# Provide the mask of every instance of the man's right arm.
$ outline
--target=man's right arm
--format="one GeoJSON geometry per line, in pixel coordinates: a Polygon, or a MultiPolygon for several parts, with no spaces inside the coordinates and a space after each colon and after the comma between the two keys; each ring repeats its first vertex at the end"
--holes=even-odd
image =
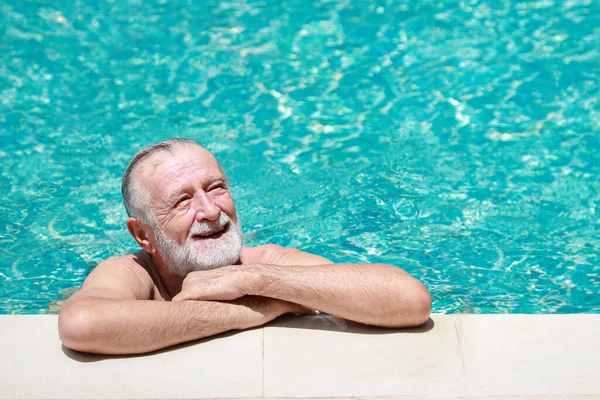
{"type": "Polygon", "coordinates": [[[131,259],[122,258],[102,263],[90,274],[81,290],[65,302],[59,317],[59,332],[61,340],[66,347],[79,351],[103,354],[133,354],[149,352],[177,344],[217,334],[231,330],[245,329],[265,324],[278,316],[289,312],[304,313],[311,312],[302,306],[279,300],[260,297],[245,297],[232,302],[190,301],[176,303],[168,301],[151,301],[152,279],[143,275],[143,267],[140,271],[130,264],[131,259]]]}

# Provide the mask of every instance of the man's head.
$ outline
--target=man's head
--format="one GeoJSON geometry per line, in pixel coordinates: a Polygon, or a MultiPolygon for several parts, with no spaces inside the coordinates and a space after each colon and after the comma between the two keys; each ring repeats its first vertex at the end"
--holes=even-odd
{"type": "Polygon", "coordinates": [[[151,254],[173,274],[182,277],[193,271],[216,268],[237,262],[242,248],[242,234],[227,179],[221,167],[212,154],[195,141],[188,139],[168,139],[140,150],[131,161],[122,179],[122,192],[125,206],[130,217],[127,221],[129,231],[141,247],[151,254]]]}

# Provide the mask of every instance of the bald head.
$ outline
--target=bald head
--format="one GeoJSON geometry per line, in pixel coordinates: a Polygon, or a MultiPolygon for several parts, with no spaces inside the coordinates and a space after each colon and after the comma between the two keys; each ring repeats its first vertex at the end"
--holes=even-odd
{"type": "Polygon", "coordinates": [[[142,172],[156,155],[163,153],[175,154],[177,148],[183,146],[195,146],[204,148],[200,143],[192,139],[180,138],[173,138],[153,144],[138,151],[132,159],[127,168],[123,176],[121,189],[125,207],[129,216],[146,223],[153,223],[153,218],[150,208],[150,193],[148,189],[142,185],[140,178],[142,172]]]}

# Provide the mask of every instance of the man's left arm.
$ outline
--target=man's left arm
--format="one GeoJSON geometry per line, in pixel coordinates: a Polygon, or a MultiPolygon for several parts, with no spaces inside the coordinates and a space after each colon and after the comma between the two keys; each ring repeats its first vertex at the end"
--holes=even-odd
{"type": "Polygon", "coordinates": [[[192,273],[184,281],[182,292],[173,301],[190,300],[231,300],[246,295],[255,295],[275,298],[295,303],[346,319],[366,324],[389,327],[404,327],[421,325],[428,320],[431,309],[431,296],[423,284],[398,267],[382,264],[335,264],[324,258],[296,250],[272,245],[266,245],[246,252],[246,260],[242,254],[242,260],[251,263],[192,273]]]}

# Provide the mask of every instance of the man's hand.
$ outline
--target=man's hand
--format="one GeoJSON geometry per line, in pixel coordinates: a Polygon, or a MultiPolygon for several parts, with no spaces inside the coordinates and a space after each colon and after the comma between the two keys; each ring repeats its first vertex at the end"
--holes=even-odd
{"type": "Polygon", "coordinates": [[[246,295],[250,294],[251,286],[255,284],[255,276],[248,267],[240,268],[240,266],[233,265],[206,271],[200,271],[192,272],[184,279],[181,292],[171,299],[175,302],[190,300],[223,301],[229,301],[234,300],[246,295]]]}
{"type": "Polygon", "coordinates": [[[313,310],[304,306],[294,303],[277,299],[258,296],[245,296],[228,303],[243,307],[243,312],[242,325],[237,329],[246,329],[263,325],[282,315],[289,313],[307,315],[318,315],[318,311],[313,310]]]}

